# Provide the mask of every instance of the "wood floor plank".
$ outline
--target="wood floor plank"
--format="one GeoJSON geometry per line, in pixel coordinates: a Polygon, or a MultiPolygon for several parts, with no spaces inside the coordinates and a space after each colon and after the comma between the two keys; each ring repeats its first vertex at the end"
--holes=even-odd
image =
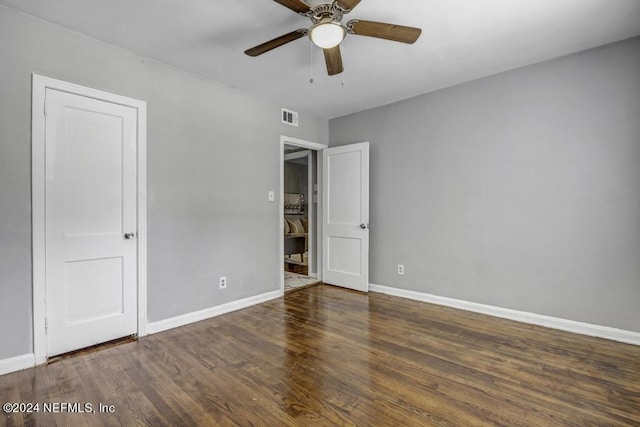
{"type": "Polygon", "coordinates": [[[325,285],[320,285],[289,293],[285,297],[208,320],[100,350],[72,355],[49,365],[0,376],[0,402],[83,403],[113,405],[115,413],[68,413],[0,414],[0,426],[112,426],[123,425],[184,426],[362,425],[461,426],[584,426],[589,425],[640,426],[640,347],[633,346],[375,293],[365,294],[325,285]]]}

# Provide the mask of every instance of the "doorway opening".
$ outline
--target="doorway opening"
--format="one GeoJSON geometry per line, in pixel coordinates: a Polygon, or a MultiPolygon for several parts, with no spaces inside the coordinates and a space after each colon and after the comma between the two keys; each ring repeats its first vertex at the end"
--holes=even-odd
{"type": "Polygon", "coordinates": [[[314,172],[317,156],[317,152],[300,147],[284,144],[284,196],[282,201],[284,210],[284,258],[285,292],[317,282],[317,271],[314,260],[315,251],[312,243],[313,237],[312,228],[317,219],[317,181],[314,172]]]}
{"type": "Polygon", "coordinates": [[[280,189],[281,237],[280,252],[282,256],[281,268],[282,288],[283,292],[299,289],[321,281],[321,253],[320,242],[321,230],[320,187],[319,176],[321,156],[319,152],[325,145],[283,136],[280,143],[281,165],[281,182],[280,189]]]}

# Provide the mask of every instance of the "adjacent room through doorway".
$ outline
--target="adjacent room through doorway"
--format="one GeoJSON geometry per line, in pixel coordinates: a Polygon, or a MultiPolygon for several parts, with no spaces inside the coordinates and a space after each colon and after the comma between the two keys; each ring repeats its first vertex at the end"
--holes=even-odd
{"type": "Polygon", "coordinates": [[[284,191],[283,195],[284,229],[283,241],[284,253],[284,269],[285,291],[300,288],[317,282],[318,278],[315,257],[314,236],[312,231],[317,223],[317,175],[315,166],[317,158],[316,151],[296,146],[284,144],[284,191]]]}

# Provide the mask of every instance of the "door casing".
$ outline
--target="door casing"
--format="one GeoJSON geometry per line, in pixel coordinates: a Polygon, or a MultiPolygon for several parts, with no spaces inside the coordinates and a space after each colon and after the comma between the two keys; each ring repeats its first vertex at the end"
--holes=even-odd
{"type": "MultiPolygon", "coordinates": [[[[284,198],[284,145],[292,145],[301,147],[316,151],[320,154],[323,149],[328,148],[328,145],[282,135],[280,139],[280,176],[279,219],[279,258],[280,289],[282,294],[284,294],[284,245],[283,237],[284,233],[284,207],[282,202],[284,198]]],[[[318,179],[318,199],[316,228],[318,239],[311,243],[315,244],[316,268],[318,276],[318,281],[322,281],[322,259],[321,228],[322,220],[321,197],[322,191],[320,179],[318,179]]],[[[316,169],[316,176],[321,177],[321,165],[319,159],[316,169]]],[[[316,157],[320,159],[321,155],[316,157]]],[[[308,203],[312,203],[311,199],[308,203]]]]}
{"type": "Polygon", "coordinates": [[[32,220],[33,292],[33,351],[36,365],[47,361],[46,334],[46,315],[45,228],[45,130],[46,89],[48,88],[131,107],[137,110],[137,254],[137,279],[138,317],[137,336],[146,336],[147,310],[147,274],[146,249],[147,235],[146,212],[146,102],[39,75],[33,73],[32,80],[32,220]]]}

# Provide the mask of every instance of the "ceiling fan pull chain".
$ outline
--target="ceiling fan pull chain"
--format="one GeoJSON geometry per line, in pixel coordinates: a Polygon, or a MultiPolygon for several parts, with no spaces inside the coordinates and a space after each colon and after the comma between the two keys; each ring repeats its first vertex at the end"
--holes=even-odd
{"type": "Polygon", "coordinates": [[[309,83],[312,84],[314,83],[314,76],[313,78],[314,72],[314,45],[310,43],[309,45],[310,47],[310,76],[309,83]]]}
{"type": "MultiPolygon", "coordinates": [[[[342,56],[344,57],[345,53],[345,42],[346,38],[342,40],[341,45],[342,56]]],[[[341,77],[341,86],[345,86],[344,76],[344,72],[341,77]]]]}

